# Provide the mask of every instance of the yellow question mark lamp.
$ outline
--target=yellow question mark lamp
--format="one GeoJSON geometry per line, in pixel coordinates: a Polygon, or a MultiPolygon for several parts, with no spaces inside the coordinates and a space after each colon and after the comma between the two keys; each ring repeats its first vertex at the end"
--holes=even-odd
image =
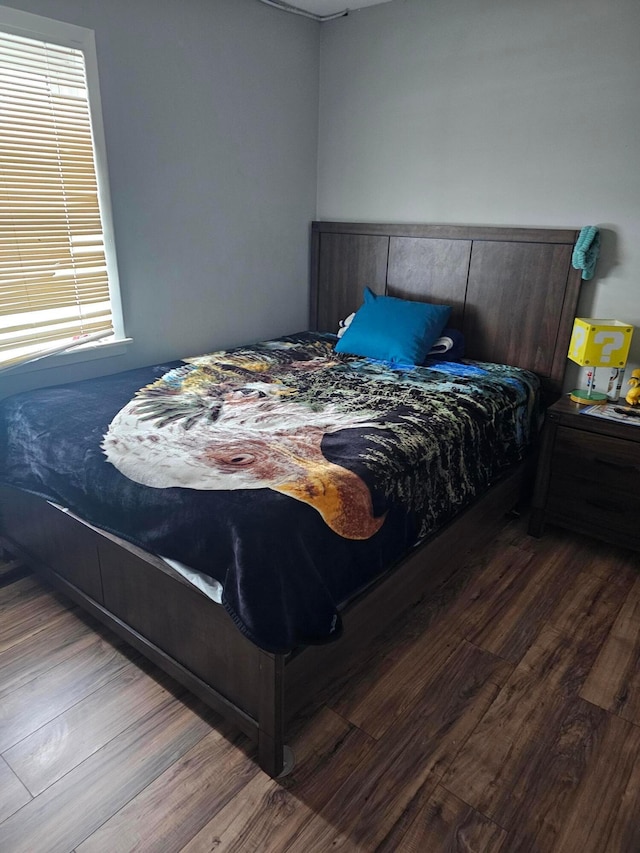
{"type": "Polygon", "coordinates": [[[573,401],[584,404],[602,404],[608,401],[607,395],[595,390],[595,372],[597,367],[607,367],[611,369],[623,369],[626,364],[633,332],[633,326],[617,320],[601,319],[575,318],[568,354],[568,358],[583,367],[589,368],[587,390],[575,389],[569,394],[573,401]]]}
{"type": "Polygon", "coordinates": [[[587,389],[577,388],[571,392],[571,398],[574,402],[586,404],[606,403],[608,399],[607,395],[595,390],[596,378],[596,367],[607,367],[611,369],[621,369],[626,365],[634,327],[619,320],[593,320],[583,317],[575,317],[568,356],[571,360],[583,367],[589,368],[587,389]]]}

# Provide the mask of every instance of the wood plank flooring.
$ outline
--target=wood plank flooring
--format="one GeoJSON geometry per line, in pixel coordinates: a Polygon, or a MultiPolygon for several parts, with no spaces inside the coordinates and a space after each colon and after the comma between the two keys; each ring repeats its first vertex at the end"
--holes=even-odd
{"type": "Polygon", "coordinates": [[[256,767],[254,745],[127,646],[11,560],[0,561],[0,850],[7,853],[232,852],[243,853],[323,853],[329,851],[524,853],[640,853],[640,555],[550,528],[539,541],[526,536],[526,520],[510,519],[488,550],[473,555],[437,596],[413,609],[359,666],[294,723],[291,742],[298,760],[291,776],[274,782],[256,767]]]}

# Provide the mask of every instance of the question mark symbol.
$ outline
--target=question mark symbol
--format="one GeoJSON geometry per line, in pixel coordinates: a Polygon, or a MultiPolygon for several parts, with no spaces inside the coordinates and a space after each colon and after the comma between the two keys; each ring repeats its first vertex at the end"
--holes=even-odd
{"type": "Polygon", "coordinates": [[[573,331],[571,352],[573,357],[577,358],[578,354],[586,339],[586,330],[582,326],[576,325],[573,331]]]}
{"type": "Polygon", "coordinates": [[[607,364],[611,361],[611,353],[623,347],[624,341],[624,335],[622,332],[600,331],[594,337],[594,342],[603,344],[602,349],[601,361],[607,364]],[[604,343],[607,340],[611,341],[608,343],[604,343]]]}

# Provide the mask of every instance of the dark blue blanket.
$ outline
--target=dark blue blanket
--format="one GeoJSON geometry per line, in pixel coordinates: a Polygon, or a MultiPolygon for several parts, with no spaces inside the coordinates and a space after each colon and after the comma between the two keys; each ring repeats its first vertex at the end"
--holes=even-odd
{"type": "Polygon", "coordinates": [[[438,363],[409,369],[333,353],[334,337],[304,333],[255,346],[17,395],[0,402],[0,481],[52,500],[96,525],[153,552],[180,561],[219,580],[224,585],[223,604],[245,636],[269,651],[284,652],[300,644],[325,642],[340,635],[339,606],[452,517],[525,453],[538,420],[537,380],[532,373],[504,366],[472,363],[438,363]]]}

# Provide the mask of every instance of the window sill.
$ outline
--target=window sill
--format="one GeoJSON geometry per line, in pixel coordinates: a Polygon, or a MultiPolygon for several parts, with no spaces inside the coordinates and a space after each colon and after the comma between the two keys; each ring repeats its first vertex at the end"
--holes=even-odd
{"type": "Polygon", "coordinates": [[[63,367],[69,364],[83,362],[125,354],[129,345],[133,342],[133,338],[123,338],[118,340],[101,343],[97,342],[74,348],[68,352],[43,357],[34,361],[10,368],[4,372],[8,375],[14,376],[41,370],[63,367]]]}

